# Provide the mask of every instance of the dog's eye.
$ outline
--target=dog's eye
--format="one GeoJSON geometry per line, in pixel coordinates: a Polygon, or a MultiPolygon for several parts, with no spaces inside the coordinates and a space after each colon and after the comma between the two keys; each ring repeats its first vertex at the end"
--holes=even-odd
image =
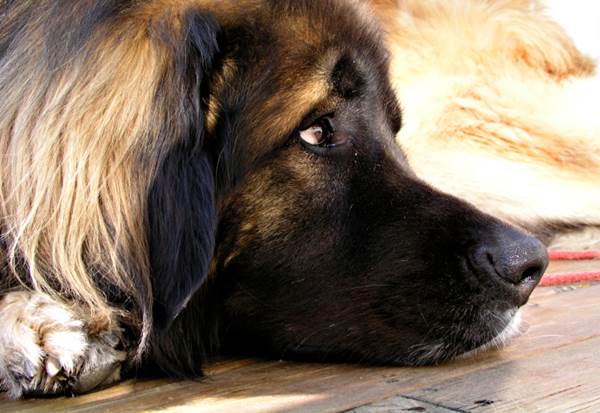
{"type": "Polygon", "coordinates": [[[327,131],[323,129],[322,125],[315,124],[304,130],[300,131],[300,138],[305,142],[311,145],[322,145],[326,141],[327,137],[327,131]]]}
{"type": "Polygon", "coordinates": [[[301,130],[299,133],[299,137],[304,144],[315,147],[321,147],[330,148],[345,143],[347,139],[344,135],[336,130],[332,118],[328,117],[322,117],[306,129],[301,130]]]}

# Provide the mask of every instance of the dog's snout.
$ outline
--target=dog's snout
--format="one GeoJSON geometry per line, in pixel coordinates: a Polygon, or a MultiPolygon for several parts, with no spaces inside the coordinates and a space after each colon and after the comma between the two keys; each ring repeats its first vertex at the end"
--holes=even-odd
{"type": "Polygon", "coordinates": [[[471,254],[470,259],[475,270],[480,274],[503,285],[518,305],[523,305],[540,280],[548,264],[548,256],[545,246],[535,238],[510,228],[504,228],[498,231],[492,239],[479,245],[471,254]]]}

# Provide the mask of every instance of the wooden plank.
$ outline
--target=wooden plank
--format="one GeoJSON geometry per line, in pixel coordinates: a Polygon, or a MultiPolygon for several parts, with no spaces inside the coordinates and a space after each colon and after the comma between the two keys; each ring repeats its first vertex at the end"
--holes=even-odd
{"type": "Polygon", "coordinates": [[[600,259],[595,259],[593,260],[567,261],[551,261],[546,272],[547,274],[570,272],[585,272],[600,271],[600,259]]]}
{"type": "MultiPolygon", "coordinates": [[[[81,397],[10,402],[0,402],[0,410],[39,413],[50,411],[81,412],[132,412],[142,411],[165,412],[279,412],[286,411],[319,412],[338,411],[377,402],[398,395],[411,395],[437,384],[468,388],[468,381],[460,381],[466,377],[478,379],[494,373],[498,369],[503,372],[512,364],[524,362],[533,357],[541,364],[552,362],[553,352],[574,345],[582,344],[600,336],[600,285],[566,292],[560,289],[548,288],[538,290],[525,310],[524,317],[530,325],[529,331],[506,349],[483,354],[473,359],[458,361],[437,367],[412,368],[374,368],[342,364],[334,365],[269,361],[243,360],[221,361],[208,369],[210,376],[200,381],[171,382],[166,380],[150,381],[132,381],[81,397]]],[[[583,409],[587,403],[597,407],[593,400],[598,392],[579,397],[583,409]]],[[[519,389],[508,389],[506,394],[518,399],[519,389]]],[[[526,371],[519,371],[513,374],[527,378],[531,377],[526,371]]],[[[427,399],[423,402],[444,405],[433,399],[427,399]]],[[[579,367],[585,372],[588,364],[579,367]]],[[[581,391],[592,391],[588,386],[581,391]]]]}
{"type": "Polygon", "coordinates": [[[477,412],[566,412],[585,405],[590,409],[600,411],[600,402],[597,396],[600,392],[599,374],[600,370],[600,336],[578,343],[563,347],[553,352],[543,352],[534,357],[518,359],[420,389],[402,396],[462,411],[477,412]]]}
{"type": "Polygon", "coordinates": [[[379,402],[360,407],[346,411],[346,413],[382,413],[405,412],[410,412],[441,413],[453,413],[457,410],[452,410],[444,407],[421,401],[407,398],[407,397],[398,396],[379,402]]]}

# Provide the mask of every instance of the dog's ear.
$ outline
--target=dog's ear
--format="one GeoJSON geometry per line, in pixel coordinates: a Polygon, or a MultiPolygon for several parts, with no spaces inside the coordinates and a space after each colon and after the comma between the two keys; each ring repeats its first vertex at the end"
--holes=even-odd
{"type": "Polygon", "coordinates": [[[209,92],[208,87],[209,79],[219,56],[218,36],[219,28],[215,19],[210,15],[195,11],[190,11],[180,19],[183,26],[176,27],[184,32],[172,37],[170,30],[174,25],[165,22],[166,27],[158,27],[158,35],[172,52],[173,61],[163,76],[158,98],[165,102],[179,102],[174,108],[165,103],[161,108],[166,114],[160,127],[170,146],[163,159],[149,193],[148,206],[149,247],[153,286],[155,326],[161,329],[168,327],[205,280],[213,253],[216,223],[214,169],[214,159],[207,147],[205,132],[205,101],[209,92]]]}

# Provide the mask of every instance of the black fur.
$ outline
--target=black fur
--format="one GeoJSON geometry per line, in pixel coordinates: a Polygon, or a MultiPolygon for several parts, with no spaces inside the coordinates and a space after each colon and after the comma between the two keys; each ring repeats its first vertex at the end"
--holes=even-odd
{"type": "Polygon", "coordinates": [[[191,10],[184,17],[183,44],[180,37],[173,38],[169,28],[154,34],[175,50],[176,60],[171,72],[165,73],[165,80],[159,93],[171,94],[176,82],[183,81],[186,88],[180,90],[186,95],[187,112],[173,115],[162,127],[165,134],[171,134],[174,129],[182,134],[179,144],[171,149],[164,159],[149,195],[148,209],[150,257],[152,268],[156,327],[162,330],[172,322],[205,279],[213,252],[216,223],[214,175],[214,156],[206,149],[204,127],[204,100],[207,93],[205,73],[210,73],[218,51],[217,39],[219,32],[218,25],[212,16],[191,10]]]}

